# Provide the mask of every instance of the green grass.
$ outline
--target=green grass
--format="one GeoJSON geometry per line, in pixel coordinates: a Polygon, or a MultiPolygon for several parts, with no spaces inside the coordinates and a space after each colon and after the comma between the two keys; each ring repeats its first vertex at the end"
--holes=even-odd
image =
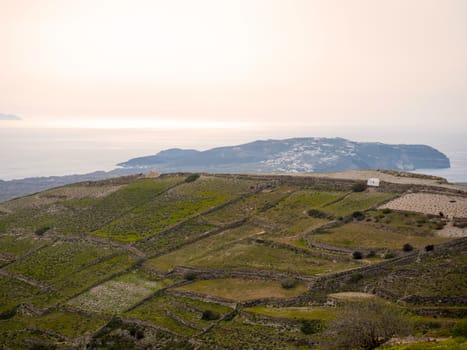
{"type": "Polygon", "coordinates": [[[50,242],[43,240],[35,239],[30,237],[26,237],[7,235],[0,235],[0,253],[13,258],[21,256],[33,250],[41,247],[50,242]]]}
{"type": "Polygon", "coordinates": [[[403,244],[408,243],[415,247],[422,248],[429,244],[437,244],[449,240],[449,238],[436,237],[427,235],[421,235],[411,234],[407,230],[401,231],[387,228],[375,224],[359,222],[360,223],[350,223],[327,230],[322,233],[311,235],[313,241],[339,246],[347,247],[356,249],[361,248],[375,249],[381,248],[402,249],[403,244]]]}
{"type": "Polygon", "coordinates": [[[251,181],[235,180],[231,180],[215,177],[202,177],[196,181],[183,184],[163,194],[156,199],[134,209],[119,219],[114,221],[105,227],[95,232],[96,235],[126,242],[131,242],[148,236],[155,235],[172,226],[188,219],[193,216],[230,200],[244,192],[248,191],[251,184],[251,181]]]}
{"type": "Polygon", "coordinates": [[[193,240],[212,230],[216,229],[216,226],[207,223],[203,220],[199,218],[195,218],[183,224],[179,227],[163,235],[157,235],[152,238],[153,239],[136,242],[135,246],[142,251],[149,255],[154,255],[162,253],[175,248],[185,243],[193,240]]]}
{"type": "Polygon", "coordinates": [[[331,319],[335,317],[335,308],[329,307],[322,307],[318,306],[308,307],[284,307],[262,306],[256,306],[243,309],[243,311],[251,313],[270,317],[279,318],[291,319],[298,320],[296,319],[319,320],[326,320],[331,319]]]}
{"type": "Polygon", "coordinates": [[[182,335],[192,335],[199,332],[213,323],[213,321],[203,320],[202,315],[204,311],[209,310],[219,313],[220,317],[232,311],[229,307],[218,304],[212,303],[186,298],[167,295],[161,295],[148,301],[127,313],[128,316],[137,317],[162,326],[182,335]],[[188,327],[180,322],[179,319],[185,321],[193,327],[188,327]]]}
{"type": "Polygon", "coordinates": [[[272,207],[282,199],[289,195],[290,192],[296,190],[296,187],[285,185],[279,186],[246,196],[240,200],[205,216],[205,219],[216,224],[225,224],[237,221],[253,215],[259,212],[265,211],[268,207],[272,207]]]}
{"type": "Polygon", "coordinates": [[[24,282],[8,277],[4,276],[0,276],[0,314],[11,309],[38,293],[40,289],[36,287],[30,285],[24,282]]]}
{"type": "Polygon", "coordinates": [[[224,247],[222,250],[214,250],[196,258],[188,261],[186,264],[190,266],[222,269],[229,270],[233,269],[246,270],[269,270],[273,271],[314,275],[340,271],[361,266],[356,262],[351,261],[347,263],[320,258],[286,249],[269,247],[261,244],[245,243],[238,242],[224,247]]]}
{"type": "Polygon", "coordinates": [[[289,289],[282,288],[279,281],[263,280],[249,280],[237,278],[223,278],[225,279],[205,280],[197,281],[193,283],[176,288],[178,290],[189,291],[202,294],[209,295],[236,301],[243,301],[264,298],[291,298],[299,295],[305,292],[307,289],[304,285],[300,284],[293,288],[289,289]]]}
{"type": "Polygon", "coordinates": [[[41,227],[48,226],[61,233],[84,234],[98,229],[121,216],[130,210],[156,197],[167,188],[183,181],[183,177],[174,176],[151,179],[141,179],[129,184],[102,198],[86,197],[78,199],[70,199],[66,196],[59,196],[50,201],[44,201],[35,206],[27,205],[27,200],[24,205],[14,204],[14,212],[0,219],[0,230],[6,231],[12,228],[19,228],[32,232],[41,227]]]}
{"type": "Polygon", "coordinates": [[[113,275],[129,268],[134,262],[132,258],[125,254],[121,254],[79,271],[73,274],[65,276],[59,280],[55,281],[54,287],[58,289],[57,291],[51,291],[41,294],[30,299],[33,304],[40,307],[46,307],[54,305],[58,302],[62,302],[101,281],[106,280],[113,275]]]}
{"type": "Polygon", "coordinates": [[[323,207],[321,210],[329,214],[336,216],[346,216],[351,214],[356,211],[363,211],[371,208],[383,202],[396,197],[396,194],[391,193],[371,192],[373,193],[361,192],[359,193],[352,193],[344,199],[330,205],[323,207]]]}
{"type": "Polygon", "coordinates": [[[174,268],[176,266],[189,265],[190,261],[200,258],[206,253],[225,249],[236,242],[247,237],[255,237],[259,233],[263,232],[263,230],[259,228],[247,225],[242,226],[237,228],[224,231],[218,234],[186,246],[168,254],[149,260],[145,263],[162,271],[167,271],[174,268]]]}
{"type": "Polygon", "coordinates": [[[13,272],[18,273],[36,280],[48,283],[52,283],[57,280],[80,270],[97,259],[115,252],[108,248],[98,247],[91,244],[74,242],[70,243],[64,242],[58,242],[51,246],[47,247],[29,256],[23,260],[14,263],[6,268],[13,272]]]}

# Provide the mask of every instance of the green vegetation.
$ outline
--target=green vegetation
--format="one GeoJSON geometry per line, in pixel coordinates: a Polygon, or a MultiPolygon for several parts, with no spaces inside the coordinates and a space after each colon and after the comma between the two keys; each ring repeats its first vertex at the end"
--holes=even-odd
{"type": "Polygon", "coordinates": [[[437,244],[448,240],[450,238],[437,237],[430,234],[423,233],[409,232],[405,230],[399,230],[396,228],[391,229],[386,227],[365,222],[359,223],[352,222],[337,227],[321,231],[320,233],[312,236],[313,241],[339,246],[355,248],[359,247],[371,249],[384,248],[401,249],[402,245],[407,243],[415,247],[423,247],[427,244],[437,244]]]}
{"type": "Polygon", "coordinates": [[[377,191],[335,191],[340,188],[349,189],[349,183],[330,183],[328,192],[325,188],[327,182],[298,176],[178,175],[148,178],[137,176],[65,186],[3,203],[0,210],[0,276],[0,344],[9,349],[226,349],[273,349],[344,348],[373,348],[387,338],[396,318],[398,326],[412,322],[411,335],[437,338],[458,337],[435,343],[416,343],[385,348],[392,349],[463,349],[466,345],[465,308],[462,301],[465,297],[467,256],[465,238],[440,237],[438,229],[444,227],[447,217],[386,209],[373,209],[396,195],[377,191]],[[367,333],[377,334],[376,341],[356,344],[367,333]]]}
{"type": "Polygon", "coordinates": [[[188,291],[202,294],[209,295],[232,300],[241,301],[265,298],[289,298],[297,296],[306,291],[306,287],[299,283],[295,288],[289,289],[282,288],[279,282],[266,280],[250,280],[235,278],[224,278],[226,279],[206,280],[198,281],[191,284],[176,288],[179,290],[188,291]]]}

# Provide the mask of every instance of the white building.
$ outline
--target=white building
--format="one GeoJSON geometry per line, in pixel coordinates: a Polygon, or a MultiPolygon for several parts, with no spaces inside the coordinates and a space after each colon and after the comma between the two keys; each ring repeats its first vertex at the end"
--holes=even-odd
{"type": "Polygon", "coordinates": [[[368,178],[367,185],[370,186],[375,187],[379,187],[380,183],[380,179],[378,178],[370,178],[369,180],[368,178]]]}

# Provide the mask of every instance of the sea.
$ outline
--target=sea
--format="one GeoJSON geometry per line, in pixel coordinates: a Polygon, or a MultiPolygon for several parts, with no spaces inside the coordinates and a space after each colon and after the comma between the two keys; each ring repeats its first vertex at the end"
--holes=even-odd
{"type": "Polygon", "coordinates": [[[164,149],[175,148],[204,150],[215,147],[236,145],[257,140],[280,139],[295,137],[342,137],[353,141],[390,143],[395,144],[426,144],[437,148],[451,159],[451,169],[417,169],[416,172],[445,177],[448,181],[467,183],[467,141],[462,132],[445,133],[433,132],[417,133],[371,129],[309,126],[271,126],[267,124],[250,127],[211,129],[203,129],[199,128],[185,129],[168,128],[164,129],[120,129],[58,128],[2,128],[0,123],[0,180],[6,180],[45,176],[55,176],[87,173],[99,170],[113,170],[116,164],[137,157],[152,155],[164,149]]]}

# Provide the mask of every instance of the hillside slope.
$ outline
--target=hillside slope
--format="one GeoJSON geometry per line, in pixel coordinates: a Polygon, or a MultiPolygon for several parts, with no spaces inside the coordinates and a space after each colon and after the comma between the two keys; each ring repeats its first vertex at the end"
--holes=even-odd
{"type": "Polygon", "coordinates": [[[464,225],[467,219],[467,192],[442,186],[435,181],[425,183],[409,178],[402,184],[382,182],[380,188],[354,192],[355,180],[306,176],[177,174],[156,177],[132,176],[94,182],[79,183],[0,203],[0,343],[9,349],[201,349],[307,349],[322,341],[322,332],[346,304],[357,298],[384,300],[402,307],[414,322],[414,333],[440,338],[450,334],[450,330],[467,312],[466,290],[467,240],[464,225]],[[410,211],[389,209],[395,202],[399,208],[407,202],[399,200],[421,193],[426,203],[411,204],[410,211]],[[430,194],[436,197],[435,205],[445,201],[444,215],[430,215],[430,194]],[[453,236],[440,234],[445,228],[459,232],[453,236]]]}

